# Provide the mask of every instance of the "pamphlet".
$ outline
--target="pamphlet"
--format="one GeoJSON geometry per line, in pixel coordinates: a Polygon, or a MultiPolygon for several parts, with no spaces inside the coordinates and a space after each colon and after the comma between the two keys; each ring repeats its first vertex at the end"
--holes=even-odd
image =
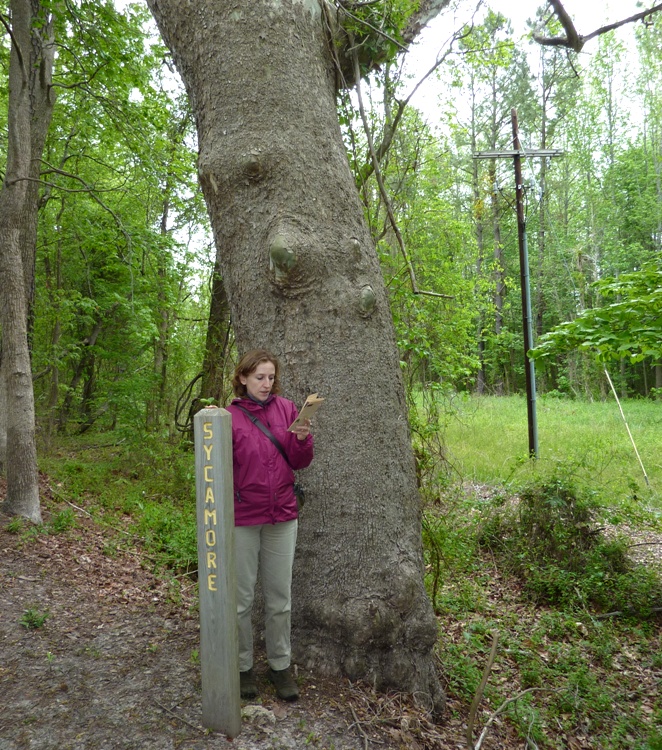
{"type": "Polygon", "coordinates": [[[295,421],[289,426],[288,431],[292,431],[296,428],[303,425],[304,421],[311,418],[319,408],[325,399],[319,396],[315,393],[308,396],[295,421]]]}

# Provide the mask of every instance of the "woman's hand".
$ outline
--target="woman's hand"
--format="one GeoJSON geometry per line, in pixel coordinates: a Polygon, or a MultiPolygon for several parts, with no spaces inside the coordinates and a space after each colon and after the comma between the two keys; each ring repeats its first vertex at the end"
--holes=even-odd
{"type": "Polygon", "coordinates": [[[298,440],[302,441],[307,438],[311,431],[311,424],[310,420],[305,420],[303,424],[293,430],[298,440]]]}

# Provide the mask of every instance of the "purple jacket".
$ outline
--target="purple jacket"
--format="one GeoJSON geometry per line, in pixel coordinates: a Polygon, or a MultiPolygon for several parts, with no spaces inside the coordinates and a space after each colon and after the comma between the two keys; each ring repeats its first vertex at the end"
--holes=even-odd
{"type": "Polygon", "coordinates": [[[297,418],[297,410],[294,403],[284,398],[272,395],[262,404],[247,398],[234,399],[227,409],[232,415],[233,465],[235,526],[242,526],[279,523],[296,519],[298,515],[296,500],[293,489],[294,473],[272,442],[236,405],[240,405],[261,420],[282,445],[294,470],[308,467],[313,458],[313,439],[311,435],[302,441],[298,440],[294,433],[287,432],[287,428],[297,418]]]}

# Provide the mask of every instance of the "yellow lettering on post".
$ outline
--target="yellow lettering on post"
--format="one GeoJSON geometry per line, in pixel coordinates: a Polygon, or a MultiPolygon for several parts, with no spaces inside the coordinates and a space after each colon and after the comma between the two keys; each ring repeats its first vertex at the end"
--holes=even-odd
{"type": "Polygon", "coordinates": [[[207,568],[210,569],[215,569],[217,568],[216,559],[216,553],[208,550],[207,555],[207,568]]]}
{"type": "Polygon", "coordinates": [[[207,546],[212,547],[216,546],[216,534],[214,529],[208,529],[205,534],[205,539],[207,546]]]}
{"type": "Polygon", "coordinates": [[[216,574],[209,574],[207,577],[208,590],[211,591],[217,591],[216,584],[216,578],[217,578],[216,574]]]}
{"type": "Polygon", "coordinates": [[[212,439],[213,437],[212,424],[208,422],[209,423],[203,423],[203,435],[204,439],[212,439]]]}
{"type": "Polygon", "coordinates": [[[207,445],[203,444],[203,447],[208,461],[211,461],[211,453],[213,448],[213,444],[207,445]]]}
{"type": "Polygon", "coordinates": [[[210,486],[208,486],[206,491],[205,500],[205,504],[209,504],[213,505],[215,504],[215,500],[213,492],[213,488],[210,486]]]}
{"type": "Polygon", "coordinates": [[[204,520],[205,526],[209,522],[214,525],[218,524],[217,523],[216,513],[216,509],[212,510],[211,511],[205,508],[204,513],[204,520]]]}
{"type": "Polygon", "coordinates": [[[207,482],[212,482],[213,478],[209,477],[208,474],[208,470],[212,470],[214,466],[208,465],[207,464],[204,468],[204,481],[207,482]]]}

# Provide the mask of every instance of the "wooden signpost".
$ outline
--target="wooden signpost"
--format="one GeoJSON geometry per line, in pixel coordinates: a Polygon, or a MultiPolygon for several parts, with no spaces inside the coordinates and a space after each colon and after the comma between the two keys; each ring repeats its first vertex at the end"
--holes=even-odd
{"type": "Polygon", "coordinates": [[[194,416],[198,562],[200,625],[200,646],[202,689],[202,723],[207,728],[224,733],[229,738],[237,737],[241,729],[236,602],[236,575],[234,549],[234,521],[231,416],[225,409],[205,408],[194,416]]]}

